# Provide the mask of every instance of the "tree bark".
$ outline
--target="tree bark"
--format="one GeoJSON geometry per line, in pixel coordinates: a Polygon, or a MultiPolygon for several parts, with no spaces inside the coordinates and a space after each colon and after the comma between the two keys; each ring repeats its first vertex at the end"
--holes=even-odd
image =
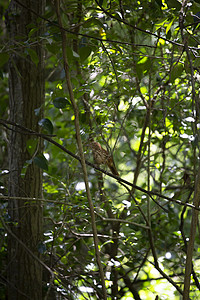
{"type": "MultiPolygon", "coordinates": [[[[12,0],[10,3],[7,16],[7,26],[13,51],[10,55],[9,66],[9,88],[10,120],[31,129],[39,131],[38,121],[42,118],[42,106],[44,102],[44,51],[39,41],[39,37],[43,30],[41,20],[38,24],[38,16],[30,11],[29,8],[41,15],[44,13],[45,4],[45,0],[19,0],[25,7],[21,6],[16,2],[12,0]],[[38,62],[33,62],[27,52],[29,48],[37,53],[38,62]],[[28,35],[32,26],[38,27],[36,34],[31,36],[33,41],[29,42],[28,35]],[[35,114],[35,109],[40,109],[39,115],[35,114]]],[[[42,267],[12,236],[8,234],[8,268],[7,272],[8,286],[8,300],[21,299],[42,299],[42,267]]],[[[14,197],[42,197],[42,171],[35,164],[30,164],[27,168],[24,176],[22,176],[22,171],[25,164],[31,157],[27,150],[27,142],[31,137],[20,132],[12,131],[9,138],[9,190],[8,195],[14,197]]],[[[41,256],[39,249],[39,245],[42,240],[43,227],[42,205],[37,201],[9,200],[10,229],[37,257],[41,256]]],[[[38,138],[37,153],[41,152],[42,148],[41,142],[38,138]]]]}

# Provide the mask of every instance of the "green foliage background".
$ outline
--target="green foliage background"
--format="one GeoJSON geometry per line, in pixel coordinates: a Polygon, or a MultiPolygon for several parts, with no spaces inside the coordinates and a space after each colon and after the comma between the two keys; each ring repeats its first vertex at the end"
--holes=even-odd
{"type": "MultiPolygon", "coordinates": [[[[173,282],[182,290],[186,255],[186,245],[188,240],[191,220],[191,208],[163,199],[161,195],[187,203],[192,203],[195,179],[198,167],[199,145],[199,68],[200,64],[199,51],[199,25],[194,23],[194,15],[200,11],[199,1],[188,2],[184,11],[184,28],[180,28],[181,1],[85,1],[66,0],[61,2],[63,23],[67,34],[67,56],[69,62],[74,93],[79,109],[82,140],[87,161],[93,162],[92,153],[88,146],[88,141],[90,134],[105,148],[109,149],[113,154],[120,177],[148,191],[154,191],[161,196],[152,196],[156,203],[147,194],[137,189],[133,190],[136,202],[119,182],[109,176],[103,175],[103,188],[100,192],[100,173],[88,166],[89,179],[96,216],[96,221],[100,242],[101,258],[106,276],[106,285],[110,299],[155,299],[156,295],[161,299],[179,299],[180,294],[173,282]],[[152,247],[147,230],[139,225],[145,225],[145,219],[140,210],[150,222],[154,248],[157,259],[152,254],[152,247]],[[107,220],[112,216],[114,220],[107,220]]],[[[51,286],[56,299],[101,299],[101,289],[94,251],[89,209],[83,181],[81,165],[78,161],[52,144],[45,141],[44,156],[37,157],[36,148],[36,138],[30,138],[27,148],[33,157],[33,162],[44,169],[44,241],[37,249],[43,253],[44,261],[55,272],[55,280],[51,286]]],[[[60,33],[54,8],[51,3],[47,1],[45,20],[45,34],[36,41],[33,33],[38,30],[30,24],[29,37],[25,44],[10,46],[5,33],[4,14],[8,4],[0,0],[2,19],[1,24],[0,81],[0,119],[9,118],[7,65],[10,53],[17,51],[23,46],[25,58],[31,60],[34,65],[38,63],[37,53],[29,47],[34,42],[39,42],[45,49],[45,67],[46,81],[44,117],[40,122],[42,132],[55,135],[54,140],[75,154],[77,150],[74,122],[74,114],[70,101],[64,75],[60,33]]],[[[2,128],[0,143],[0,159],[1,171],[0,176],[1,194],[7,196],[7,130],[2,128]]],[[[198,280],[200,269],[199,250],[199,231],[197,233],[193,262],[197,281],[193,275],[190,295],[192,299],[198,299],[200,286],[198,280]]],[[[0,263],[3,277],[6,269],[5,259],[7,250],[6,235],[1,226],[0,263]]],[[[1,213],[8,223],[7,202],[1,199],[1,213]]],[[[44,293],[48,288],[50,280],[47,275],[44,279],[44,293]]],[[[4,299],[4,284],[0,290],[1,299],[4,299]]]]}

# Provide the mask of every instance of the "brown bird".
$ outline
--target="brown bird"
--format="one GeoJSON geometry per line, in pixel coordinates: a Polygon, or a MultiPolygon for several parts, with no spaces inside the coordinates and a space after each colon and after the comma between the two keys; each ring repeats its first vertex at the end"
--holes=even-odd
{"type": "Polygon", "coordinates": [[[95,161],[98,165],[103,164],[107,165],[113,174],[119,176],[119,174],[114,163],[114,161],[112,157],[107,150],[103,149],[100,144],[101,143],[95,142],[93,139],[89,144],[92,150],[94,158],[95,161]]]}

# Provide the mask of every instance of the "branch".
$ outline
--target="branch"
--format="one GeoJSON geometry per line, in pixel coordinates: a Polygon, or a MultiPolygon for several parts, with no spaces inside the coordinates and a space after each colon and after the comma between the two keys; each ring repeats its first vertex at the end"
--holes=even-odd
{"type": "MultiPolygon", "coordinates": [[[[185,300],[189,299],[190,283],[190,279],[192,271],[192,260],[194,248],[195,238],[196,234],[196,230],[198,219],[198,211],[193,209],[192,213],[192,217],[190,231],[190,235],[188,244],[187,248],[186,265],[185,270],[184,285],[184,289],[183,300],[185,300]]],[[[197,175],[195,187],[194,199],[193,204],[194,202],[195,207],[199,207],[200,184],[200,163],[199,166],[198,173],[197,175]]]]}
{"type": "MultiPolygon", "coordinates": [[[[67,29],[54,22],[39,14],[29,7],[17,0],[15,0],[16,3],[22,7],[26,9],[32,13],[36,15],[43,20],[47,22],[53,26],[59,28],[59,29],[71,34],[74,35],[85,37],[96,40],[102,42],[107,42],[116,44],[127,45],[132,45],[140,47],[144,47],[155,48],[155,46],[154,45],[140,44],[133,44],[129,42],[124,42],[117,40],[105,39],[100,38],[95,35],[96,36],[87,35],[89,34],[78,33],[72,30],[67,29]]],[[[193,47],[189,47],[195,50],[198,50],[198,48],[193,47]]],[[[181,47],[181,44],[180,45],[181,47]]]]}
{"type": "MultiPolygon", "coordinates": [[[[92,163],[86,160],[85,159],[86,164],[110,177],[114,178],[118,181],[123,183],[146,194],[153,196],[157,196],[158,198],[162,198],[163,200],[173,202],[179,205],[186,206],[189,208],[196,209],[194,210],[200,211],[200,207],[196,207],[192,204],[186,203],[163,195],[157,192],[153,191],[148,191],[118,176],[112,174],[112,173],[108,172],[92,163]]],[[[0,119],[0,124],[1,124],[5,127],[10,130],[14,130],[7,126],[5,126],[5,124],[9,124],[21,129],[22,130],[17,132],[24,134],[34,135],[42,138],[53,144],[60,149],[74,158],[80,162],[81,161],[80,157],[64,147],[57,142],[52,139],[47,135],[39,133],[36,132],[16,123],[11,121],[0,119]]]]}
{"type": "Polygon", "coordinates": [[[145,221],[146,221],[147,226],[149,227],[148,231],[150,246],[154,260],[154,263],[152,263],[155,267],[160,273],[163,277],[167,279],[177,290],[182,296],[183,292],[182,291],[176,283],[176,282],[169,277],[160,267],[155,248],[153,236],[149,221],[144,214],[136,199],[134,197],[131,191],[124,185],[126,187],[130,194],[133,199],[137,205],[137,207],[140,211],[143,216],[145,221]]]}
{"type": "MultiPolygon", "coordinates": [[[[29,7],[17,0],[15,0],[16,3],[22,7],[26,9],[32,13],[36,15],[43,20],[54,26],[71,34],[80,36],[87,37],[91,39],[97,40],[101,42],[106,42],[124,45],[131,45],[141,47],[157,48],[153,45],[141,44],[135,44],[128,42],[124,42],[116,40],[98,38],[97,36],[91,36],[87,34],[79,33],[77,33],[72,30],[67,29],[63,27],[61,27],[53,21],[51,21],[43,16],[39,14],[29,7]]],[[[123,23],[133,28],[149,35],[151,35],[160,39],[162,39],[171,44],[179,46],[184,47],[184,44],[178,43],[174,41],[169,40],[148,30],[145,30],[129,23],[126,21],[120,19],[111,14],[110,15],[110,16],[118,21],[123,23]]],[[[197,47],[187,46],[190,48],[188,49],[199,50],[199,48],[197,47]]],[[[104,12],[108,14],[110,14],[105,10],[103,9],[104,12]]],[[[99,6],[100,6],[98,2],[96,1],[98,5],[99,6]]]]}
{"type": "MultiPolygon", "coordinates": [[[[134,29],[144,33],[155,37],[163,40],[174,45],[175,45],[179,46],[184,47],[184,44],[181,44],[174,41],[172,41],[155,33],[151,32],[151,31],[140,28],[135,25],[130,24],[130,23],[123,19],[121,19],[113,15],[103,8],[101,4],[96,0],[95,0],[96,4],[100,7],[103,12],[111,18],[117,20],[117,21],[126,25],[134,29]]],[[[191,46],[190,48],[192,48],[191,46]]]]}
{"type": "Polygon", "coordinates": [[[134,222],[127,220],[122,219],[108,218],[103,217],[99,214],[95,213],[103,220],[101,221],[109,222],[122,223],[129,224],[140,227],[145,229],[149,229],[149,227],[145,225],[136,223],[137,222],[134,222]]]}
{"type": "Polygon", "coordinates": [[[52,278],[56,277],[54,276],[54,272],[42,261],[23,243],[12,231],[6,224],[4,221],[3,217],[0,214],[0,219],[2,223],[3,226],[7,232],[8,233],[15,239],[16,239],[17,242],[22,245],[27,252],[40,264],[51,274],[52,278]]]}
{"type": "MultiPolygon", "coordinates": [[[[163,277],[164,278],[173,285],[180,294],[183,295],[183,292],[180,288],[178,284],[176,284],[174,280],[162,270],[158,264],[155,264],[155,261],[154,263],[150,261],[148,262],[151,263],[163,277]]],[[[191,299],[186,299],[189,300],[191,299]]]]}
{"type": "MultiPolygon", "coordinates": [[[[84,178],[87,196],[89,206],[93,233],[93,237],[95,249],[96,258],[99,269],[102,287],[103,299],[107,300],[107,293],[105,283],[103,265],[102,267],[101,261],[98,243],[98,237],[95,218],[94,208],[90,192],[89,184],[86,165],[81,137],[80,131],[79,118],[79,112],[78,107],[75,100],[70,75],[69,67],[66,52],[66,48],[67,40],[65,32],[63,29],[61,29],[62,43],[62,51],[64,63],[64,67],[66,80],[70,98],[73,107],[75,118],[75,124],[77,143],[79,151],[80,156],[80,160],[82,167],[84,178]]],[[[60,1],[58,0],[56,2],[56,10],[58,21],[60,28],[62,28],[63,28],[61,16],[60,11],[60,1]]]]}
{"type": "Polygon", "coordinates": [[[115,67],[114,62],[105,46],[102,40],[101,42],[103,49],[107,55],[109,59],[112,66],[113,70],[115,74],[117,84],[119,85],[119,82],[117,72],[115,67]]]}
{"type": "MultiPolygon", "coordinates": [[[[184,215],[186,211],[186,207],[184,207],[182,211],[180,219],[181,219],[181,222],[179,228],[182,236],[183,242],[184,240],[185,249],[183,250],[186,254],[187,252],[187,241],[184,231],[184,215]]],[[[192,270],[191,272],[193,276],[193,278],[198,289],[200,290],[200,284],[198,279],[198,275],[197,277],[195,270],[194,269],[193,263],[192,265],[192,270]]],[[[188,201],[191,195],[191,193],[190,193],[187,200],[188,201]]]]}
{"type": "MultiPolygon", "coordinates": [[[[194,247],[198,217],[198,211],[193,209],[192,213],[192,217],[190,231],[189,241],[187,247],[187,251],[185,271],[184,284],[183,300],[185,300],[189,299],[190,289],[190,282],[192,270],[192,262],[194,247]]],[[[196,126],[199,118],[199,103],[198,103],[196,94],[194,76],[194,70],[190,53],[187,41],[187,37],[184,34],[184,27],[185,11],[187,8],[188,0],[183,0],[182,5],[180,12],[179,19],[179,24],[181,32],[181,35],[184,43],[185,49],[190,65],[191,78],[192,92],[192,100],[195,101],[196,106],[196,110],[195,114],[196,116],[195,120],[196,126]]],[[[194,206],[198,208],[200,200],[199,201],[200,189],[200,162],[199,165],[195,182],[195,187],[194,198],[193,202],[194,206]]]]}

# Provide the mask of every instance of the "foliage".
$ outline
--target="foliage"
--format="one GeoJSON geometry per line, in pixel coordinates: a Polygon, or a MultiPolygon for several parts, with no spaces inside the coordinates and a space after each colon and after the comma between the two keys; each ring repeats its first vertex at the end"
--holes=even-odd
{"type": "MultiPolygon", "coordinates": [[[[92,162],[91,151],[88,146],[89,137],[92,136],[113,153],[120,177],[141,188],[132,188],[132,196],[125,186],[111,177],[104,175],[88,166],[88,174],[100,243],[101,259],[105,273],[108,299],[155,299],[157,294],[160,299],[178,299],[183,287],[186,258],[186,251],[190,230],[192,207],[181,205],[173,200],[179,200],[184,204],[192,203],[194,195],[194,183],[198,171],[199,139],[199,26],[192,17],[200,11],[199,1],[189,1],[185,7],[178,1],[86,1],[64,0],[61,5],[63,22],[67,36],[67,53],[74,93],[78,105],[82,139],[86,160],[92,162]],[[143,225],[150,226],[149,231],[143,225]],[[183,25],[181,20],[183,11],[183,25]]],[[[101,286],[95,257],[90,215],[80,162],[45,139],[44,156],[37,156],[34,137],[27,146],[33,156],[31,163],[35,163],[44,169],[44,243],[37,248],[44,254],[44,262],[54,271],[55,279],[51,286],[57,299],[101,299],[101,286]]],[[[46,88],[45,117],[40,122],[41,129],[44,134],[55,134],[54,140],[73,153],[77,155],[76,136],[74,124],[74,113],[64,75],[60,30],[54,7],[48,2],[45,18],[46,33],[39,39],[46,51],[46,88]]],[[[9,44],[2,48],[0,55],[1,78],[0,91],[0,119],[9,118],[8,99],[8,77],[6,64],[9,52],[16,51],[9,44]]],[[[199,233],[196,240],[193,256],[193,268],[190,298],[195,300],[200,296],[199,273],[199,233]]],[[[3,195],[7,196],[6,172],[8,165],[6,157],[6,131],[5,127],[1,134],[1,150],[0,160],[2,167],[0,179],[3,195]]],[[[29,44],[35,42],[33,33],[38,29],[30,27],[29,39],[24,44],[24,57],[29,57],[35,65],[39,62],[37,54],[29,49],[29,44]]],[[[1,226],[2,241],[0,251],[2,270],[6,269],[5,262],[6,244],[4,228],[1,226]]],[[[2,202],[1,210],[5,220],[10,222],[6,212],[6,202],[2,202]]],[[[50,278],[44,281],[44,293],[48,290],[50,278]]],[[[5,38],[3,30],[0,37],[5,38]]]]}

